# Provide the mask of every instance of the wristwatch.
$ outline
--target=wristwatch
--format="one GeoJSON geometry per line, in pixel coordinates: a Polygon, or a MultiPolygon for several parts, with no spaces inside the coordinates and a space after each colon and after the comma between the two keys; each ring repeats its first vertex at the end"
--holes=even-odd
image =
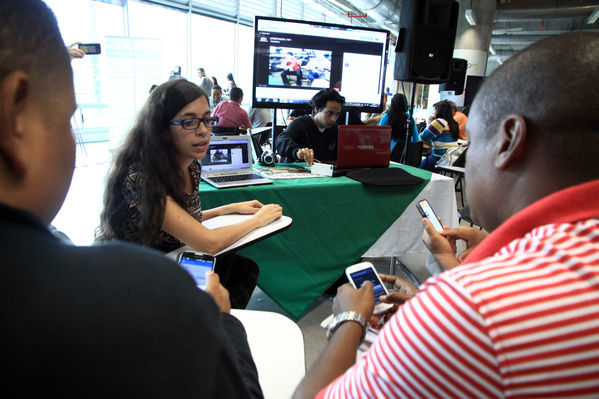
{"type": "Polygon", "coordinates": [[[360,324],[362,328],[362,334],[360,340],[360,344],[363,341],[366,333],[367,321],[363,315],[355,311],[346,311],[338,314],[328,328],[327,333],[327,337],[329,340],[332,335],[341,324],[348,321],[352,321],[356,322],[360,324]]]}

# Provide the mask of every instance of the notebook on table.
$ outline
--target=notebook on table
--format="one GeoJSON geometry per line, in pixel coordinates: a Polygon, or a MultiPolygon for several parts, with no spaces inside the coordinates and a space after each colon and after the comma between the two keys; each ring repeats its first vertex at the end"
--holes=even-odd
{"type": "Polygon", "coordinates": [[[253,170],[250,137],[246,135],[239,135],[237,136],[212,136],[210,144],[206,156],[201,160],[202,170],[202,179],[217,188],[224,188],[273,183],[273,180],[267,178],[253,170]]]}
{"type": "Polygon", "coordinates": [[[338,130],[337,161],[333,163],[334,167],[333,176],[341,176],[354,169],[359,168],[389,167],[390,158],[391,126],[345,125],[340,125],[338,130]]]}

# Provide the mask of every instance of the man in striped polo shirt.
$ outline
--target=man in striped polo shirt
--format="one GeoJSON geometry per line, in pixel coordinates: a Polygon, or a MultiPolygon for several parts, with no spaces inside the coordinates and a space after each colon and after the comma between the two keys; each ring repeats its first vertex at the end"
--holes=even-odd
{"type": "MultiPolygon", "coordinates": [[[[478,221],[491,233],[476,245],[478,240],[470,240],[467,229],[448,230],[439,235],[425,219],[425,241],[438,260],[450,270],[427,281],[415,297],[407,301],[388,322],[368,353],[353,365],[362,329],[358,316],[338,325],[324,353],[300,384],[295,397],[341,397],[379,398],[398,397],[465,397],[488,398],[519,397],[599,397],[599,168],[596,164],[599,157],[599,32],[562,34],[537,43],[510,59],[487,79],[475,99],[466,128],[470,141],[466,166],[467,196],[478,221]],[[456,239],[467,239],[471,252],[458,266],[453,244],[456,239]]],[[[359,290],[342,285],[333,306],[335,314],[354,311],[368,319],[372,313],[372,302],[368,300],[367,287],[359,290]]]]}

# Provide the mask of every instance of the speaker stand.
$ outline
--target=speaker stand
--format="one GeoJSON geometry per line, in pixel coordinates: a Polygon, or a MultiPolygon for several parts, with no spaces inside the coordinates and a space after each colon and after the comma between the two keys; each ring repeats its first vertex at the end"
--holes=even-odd
{"type": "Polygon", "coordinates": [[[410,148],[409,144],[411,141],[411,135],[414,127],[413,112],[414,105],[415,99],[416,86],[416,82],[412,82],[408,119],[406,123],[406,137],[402,154],[400,159],[400,163],[405,164],[409,158],[409,148],[410,148]]]}

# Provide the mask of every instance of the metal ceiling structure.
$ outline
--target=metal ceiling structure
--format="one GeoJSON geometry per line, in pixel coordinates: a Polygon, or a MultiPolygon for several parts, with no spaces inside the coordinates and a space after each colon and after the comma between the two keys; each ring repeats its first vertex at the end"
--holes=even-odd
{"type": "MultiPolygon", "coordinates": [[[[490,61],[504,60],[531,44],[549,36],[574,31],[599,31],[599,18],[593,23],[589,23],[589,18],[594,11],[599,12],[599,0],[497,0],[493,24],[491,43],[497,54],[488,56],[490,61]]],[[[324,0],[327,4],[336,9],[341,13],[367,13],[366,21],[372,26],[385,28],[397,33],[401,8],[401,0],[324,0]]],[[[461,0],[461,4],[472,5],[471,1],[461,0]]]]}

